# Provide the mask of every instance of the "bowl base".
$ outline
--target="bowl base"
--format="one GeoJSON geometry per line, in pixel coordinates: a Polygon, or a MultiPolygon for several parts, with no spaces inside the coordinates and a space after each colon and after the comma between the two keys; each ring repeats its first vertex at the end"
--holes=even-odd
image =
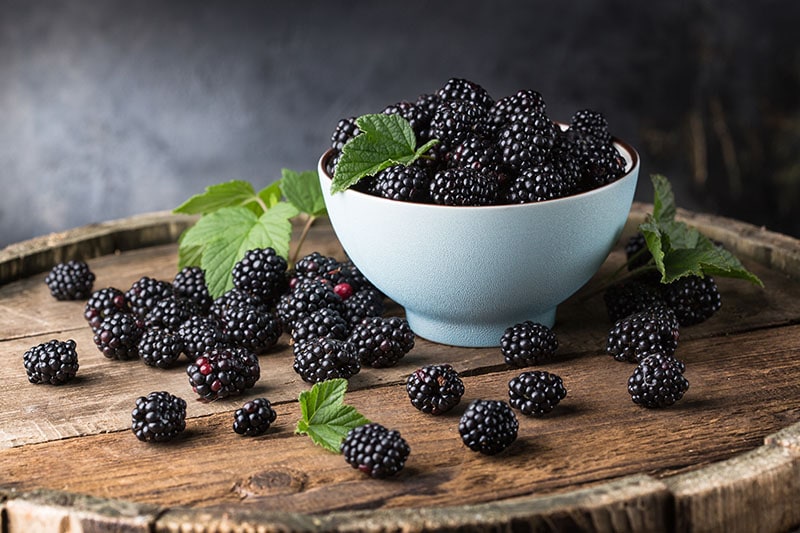
{"type": "Polygon", "coordinates": [[[527,320],[552,328],[555,322],[556,307],[544,312],[530,316],[521,316],[515,319],[494,323],[483,320],[477,323],[455,322],[448,322],[420,315],[406,309],[406,318],[411,328],[417,336],[436,343],[460,347],[499,347],[501,338],[507,328],[527,320]]]}

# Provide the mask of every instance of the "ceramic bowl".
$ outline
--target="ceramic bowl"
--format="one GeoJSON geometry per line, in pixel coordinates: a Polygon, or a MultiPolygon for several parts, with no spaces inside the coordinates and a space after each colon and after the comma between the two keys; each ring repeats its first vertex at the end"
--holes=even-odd
{"type": "Polygon", "coordinates": [[[350,259],[375,286],[404,308],[410,327],[419,336],[437,343],[467,347],[498,346],[505,328],[529,320],[553,327],[557,306],[581,288],[598,270],[619,238],[632,204],[640,167],[638,153],[625,143],[616,140],[615,145],[626,160],[626,174],[610,184],[576,195],[536,203],[477,207],[458,207],[395,201],[351,190],[330,194],[331,177],[326,170],[326,161],[334,154],[329,150],[319,160],[318,172],[330,221],[340,242],[350,259]]]}

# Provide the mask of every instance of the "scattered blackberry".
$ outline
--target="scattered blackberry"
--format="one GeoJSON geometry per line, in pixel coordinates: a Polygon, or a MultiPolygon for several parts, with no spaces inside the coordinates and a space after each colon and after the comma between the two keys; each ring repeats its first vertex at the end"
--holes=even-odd
{"type": "Polygon", "coordinates": [[[357,292],[366,289],[370,289],[375,290],[374,285],[369,281],[352,261],[349,259],[340,263],[339,268],[340,273],[345,274],[345,277],[339,282],[345,282],[351,285],[354,292],[357,292]]]}
{"type": "Polygon", "coordinates": [[[667,304],[674,312],[681,326],[691,326],[704,322],[716,313],[722,307],[721,297],[715,280],[710,276],[702,277],[694,275],[689,275],[676,280],[663,287],[662,294],[667,304]]]}
{"type": "Polygon", "coordinates": [[[433,202],[440,205],[461,206],[472,206],[491,205],[497,203],[498,187],[496,178],[489,171],[470,168],[455,168],[438,172],[431,183],[431,197],[433,202]]]}
{"type": "Polygon", "coordinates": [[[422,412],[437,415],[447,412],[460,402],[465,390],[463,382],[456,371],[449,364],[428,365],[416,370],[407,378],[406,387],[412,405],[422,412]]]}
{"type": "Polygon", "coordinates": [[[642,232],[637,232],[626,241],[625,248],[626,257],[628,261],[628,270],[633,270],[639,267],[645,266],[653,257],[647,248],[646,240],[642,232]]]}
{"type": "Polygon", "coordinates": [[[612,144],[612,138],[609,132],[607,120],[601,112],[585,109],[576,112],[572,117],[570,123],[570,127],[582,133],[586,136],[593,138],[600,143],[608,145],[612,144]]]}
{"type": "Polygon", "coordinates": [[[494,455],[504,450],[516,439],[518,432],[518,421],[513,411],[507,402],[494,400],[482,400],[478,399],[470,403],[460,420],[458,429],[464,444],[472,450],[487,455],[494,455]]]}
{"type": "Polygon", "coordinates": [[[609,331],[605,351],[619,361],[640,362],[643,355],[655,351],[659,351],[671,356],[676,350],[679,337],[679,330],[677,321],[672,311],[665,307],[658,305],[630,315],[617,321],[609,331]]]}
{"type": "Polygon", "coordinates": [[[553,410],[556,406],[567,394],[566,390],[560,377],[545,371],[529,371],[520,374],[509,382],[509,402],[512,407],[518,409],[524,414],[532,416],[542,416],[553,410]]]}
{"type": "Polygon", "coordinates": [[[431,120],[432,113],[427,110],[425,106],[418,106],[414,103],[400,101],[383,109],[382,114],[394,114],[400,116],[408,121],[418,141],[425,136],[428,132],[431,120]]]}
{"type": "Polygon", "coordinates": [[[158,302],[174,294],[174,288],[171,283],[146,276],[142,276],[138,281],[134,282],[125,294],[126,297],[130,303],[132,312],[143,318],[153,309],[158,302]]]}
{"type": "Polygon", "coordinates": [[[492,132],[496,135],[514,116],[525,114],[530,114],[534,112],[545,113],[546,107],[544,100],[541,94],[533,90],[521,90],[516,93],[497,100],[491,108],[489,113],[492,132]]]}
{"type": "Polygon", "coordinates": [[[349,430],[341,445],[341,451],[348,464],[373,478],[384,478],[394,475],[402,469],[410,453],[410,447],[397,430],[389,430],[378,423],[369,423],[349,430]]]}
{"type": "Polygon", "coordinates": [[[316,251],[303,257],[297,261],[291,275],[295,281],[293,281],[292,290],[296,287],[297,284],[305,280],[311,280],[319,278],[326,279],[337,282],[341,280],[337,279],[331,279],[331,273],[341,272],[341,264],[336,258],[323,255],[316,251]]]}
{"type": "Polygon", "coordinates": [[[450,168],[472,168],[478,170],[483,169],[493,173],[500,179],[504,176],[502,165],[501,155],[495,143],[488,139],[481,137],[473,136],[455,147],[449,155],[449,159],[447,163],[450,168]]]}
{"type": "Polygon", "coordinates": [[[88,298],[92,292],[93,285],[95,280],[95,274],[91,271],[86,263],[82,261],[71,260],[65,263],[60,263],[55,265],[46,276],[44,280],[49,289],[52,296],[58,300],[82,300],[88,298]]]}
{"type": "Polygon", "coordinates": [[[94,331],[98,328],[103,320],[108,317],[118,313],[131,313],[131,306],[124,293],[119,289],[112,287],[108,287],[94,292],[89,298],[84,310],[84,317],[94,331]]]}
{"type": "Polygon", "coordinates": [[[204,353],[214,348],[219,348],[224,347],[230,344],[228,336],[223,331],[222,324],[219,320],[212,316],[206,317],[197,315],[191,317],[178,327],[177,332],[181,339],[183,344],[183,349],[187,357],[192,361],[204,353]]]}
{"type": "Polygon", "coordinates": [[[265,433],[276,419],[277,415],[270,403],[266,398],[257,398],[243,403],[243,406],[235,411],[234,415],[233,430],[238,434],[246,436],[258,436],[265,433]]]}
{"type": "Polygon", "coordinates": [[[260,366],[257,356],[252,352],[244,348],[221,347],[213,349],[201,355],[192,363],[188,365],[186,370],[190,384],[195,392],[204,400],[211,401],[239,394],[254,386],[260,377],[260,366]]]}
{"type": "Polygon", "coordinates": [[[153,327],[155,328],[147,328],[142,335],[138,344],[138,354],[148,366],[152,366],[160,368],[171,368],[180,357],[184,349],[184,344],[182,338],[179,334],[169,330],[153,327]]]}
{"type": "Polygon", "coordinates": [[[524,367],[538,364],[553,357],[558,347],[557,337],[551,329],[541,324],[530,321],[526,321],[510,327],[505,330],[500,340],[501,351],[507,365],[514,367],[524,367]]]}
{"type": "Polygon", "coordinates": [[[23,363],[30,383],[41,384],[62,385],[74,378],[79,368],[78,358],[75,340],[60,341],[52,340],[31,348],[23,354],[23,363]]]}
{"type": "Polygon", "coordinates": [[[505,193],[505,201],[512,204],[544,201],[564,196],[565,186],[562,178],[551,164],[543,163],[522,171],[510,184],[505,193]]]}
{"type": "Polygon", "coordinates": [[[254,296],[269,306],[274,303],[288,287],[286,274],[287,266],[286,260],[282,257],[271,247],[249,250],[234,266],[232,272],[233,284],[238,289],[254,296]]]}
{"type": "Polygon", "coordinates": [[[186,401],[165,391],[152,392],[145,397],[144,396],[137,398],[135,407],[132,412],[132,430],[138,439],[145,442],[162,442],[172,440],[185,429],[186,401]]]}
{"type": "Polygon", "coordinates": [[[356,348],[356,352],[361,365],[376,368],[390,367],[395,365],[414,347],[415,335],[404,318],[398,317],[372,317],[365,319],[354,327],[348,339],[356,348]]]}
{"type": "Polygon", "coordinates": [[[344,305],[340,296],[336,294],[331,283],[321,280],[303,280],[289,293],[282,296],[276,307],[278,315],[287,331],[291,331],[292,325],[294,321],[319,309],[326,308],[342,313],[344,309],[344,305]]]}
{"type": "Polygon", "coordinates": [[[238,289],[233,288],[214,300],[209,309],[209,314],[214,317],[220,320],[224,320],[225,316],[230,312],[235,311],[238,307],[242,305],[254,307],[264,312],[268,312],[269,308],[261,302],[261,300],[253,296],[238,289]]]}
{"type": "Polygon", "coordinates": [[[494,100],[486,90],[477,83],[461,78],[452,78],[447,81],[445,85],[438,90],[436,94],[441,101],[467,101],[472,102],[484,109],[489,109],[494,104],[494,100]]]}
{"type": "Polygon", "coordinates": [[[335,150],[340,152],[345,144],[360,133],[360,130],[356,124],[356,117],[351,117],[342,119],[337,124],[331,138],[331,147],[335,150]]]}
{"type": "Polygon", "coordinates": [[[213,301],[208,289],[205,278],[205,272],[200,268],[196,266],[186,266],[175,277],[172,283],[174,288],[174,292],[177,296],[191,299],[197,304],[202,314],[207,314],[213,301]]]}
{"type": "Polygon", "coordinates": [[[605,185],[614,181],[623,175],[625,171],[625,161],[617,150],[613,145],[594,143],[587,143],[586,150],[580,163],[582,171],[582,178],[584,185],[587,189],[593,189],[605,185]]]}
{"type": "Polygon", "coordinates": [[[364,318],[371,317],[382,316],[385,311],[385,307],[381,293],[375,289],[363,289],[356,292],[349,298],[344,301],[345,310],[343,315],[350,328],[361,322],[364,318]]]}
{"type": "Polygon", "coordinates": [[[508,123],[499,131],[497,143],[502,156],[502,162],[518,172],[544,162],[547,158],[554,145],[558,130],[557,126],[543,113],[533,112],[508,123]]]}
{"type": "Polygon", "coordinates": [[[145,329],[142,319],[131,313],[118,313],[104,319],[95,331],[94,341],[100,351],[108,358],[121,360],[134,359],[138,357],[138,345],[145,329]]]}
{"type": "Polygon", "coordinates": [[[294,360],[293,368],[301,377],[305,381],[309,383],[316,383],[330,379],[339,378],[348,379],[360,371],[360,365],[354,344],[344,341],[328,338],[316,338],[293,345],[294,360]]]}
{"type": "Polygon", "coordinates": [[[347,337],[349,330],[349,325],[343,316],[336,311],[326,308],[322,308],[309,314],[300,318],[294,322],[290,333],[293,343],[299,343],[313,338],[324,337],[343,340],[347,337]]]}
{"type": "Polygon", "coordinates": [[[185,322],[193,316],[201,314],[198,306],[194,301],[183,297],[177,297],[173,295],[158,301],[153,309],[145,316],[144,320],[146,327],[162,327],[167,329],[176,330],[185,322]]]}
{"type": "Polygon", "coordinates": [[[683,375],[685,365],[673,357],[662,353],[654,353],[641,361],[628,381],[628,390],[634,403],[650,408],[659,408],[669,406],[681,399],[689,387],[689,383],[683,375]]]}
{"type": "Polygon", "coordinates": [[[394,200],[424,203],[428,200],[431,179],[427,172],[424,168],[415,166],[395,165],[382,170],[376,176],[371,188],[375,195],[394,200]]]}
{"type": "Polygon", "coordinates": [[[489,132],[488,114],[486,109],[473,102],[462,100],[448,100],[442,102],[437,108],[431,120],[430,130],[432,138],[438,139],[447,146],[455,146],[467,140],[473,136],[487,136],[489,132]]]}
{"type": "Polygon", "coordinates": [[[257,354],[264,353],[275,345],[283,331],[281,323],[277,316],[269,312],[263,312],[254,307],[243,305],[227,312],[222,322],[222,331],[233,345],[243,347],[257,354]]]}
{"type": "Polygon", "coordinates": [[[632,314],[660,304],[666,305],[662,297],[658,286],[641,279],[635,278],[613,284],[604,292],[603,296],[610,322],[615,322],[632,314]]]}

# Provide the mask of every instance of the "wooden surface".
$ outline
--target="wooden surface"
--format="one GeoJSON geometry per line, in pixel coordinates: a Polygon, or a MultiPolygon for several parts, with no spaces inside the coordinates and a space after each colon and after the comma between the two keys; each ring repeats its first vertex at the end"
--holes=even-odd
{"type": "MultiPolygon", "coordinates": [[[[632,404],[625,385],[634,368],[602,353],[609,324],[600,295],[585,299],[601,277],[623,263],[624,255],[618,246],[593,282],[560,307],[555,328],[560,344],[557,359],[539,367],[561,375],[569,394],[551,415],[537,420],[520,415],[520,437],[508,450],[492,458],[470,452],[460,441],[456,424],[467,403],[474,398],[507,398],[507,382],[521,371],[506,369],[499,349],[453,348],[420,340],[396,368],[363,370],[352,379],[346,400],[371,419],[401,431],[413,450],[404,470],[394,479],[373,481],[292,431],[300,415],[296,397],[309,387],[293,372],[287,338],[261,359],[262,380],[245,395],[211,403],[196,402],[182,367],[160,371],[137,361],[109,361],[96,348],[82,315],[83,303],[54,301],[43,282],[44,262],[25,259],[83,254],[98,277],[94,288],[114,286],[124,290],[143,275],[170,280],[177,271],[176,245],[162,243],[191,221],[163,214],[87,230],[85,250],[80,246],[82,230],[0,251],[0,280],[20,278],[0,287],[0,380],[0,494],[4,532],[44,530],[213,531],[392,529],[401,526],[406,530],[512,528],[535,530],[640,531],[788,531],[800,521],[800,394],[800,244],[792,239],[730,220],[683,212],[679,215],[730,248],[766,283],[764,290],[741,281],[718,279],[724,306],[709,322],[682,330],[677,355],[686,362],[690,388],[683,400],[668,410],[647,410],[632,404]],[[156,445],[140,443],[129,430],[134,398],[155,390],[167,390],[188,400],[186,433],[175,442],[156,445]],[[404,386],[405,377],[420,365],[449,361],[464,377],[466,392],[460,406],[442,418],[424,415],[409,405],[404,386]],[[80,362],[79,379],[62,387],[29,384],[21,361],[24,350],[53,338],[76,340],[80,362]],[[261,438],[243,438],[232,431],[232,412],[250,397],[269,397],[279,414],[273,428],[261,438]],[[151,237],[117,246],[111,236],[139,223],[151,237]]],[[[329,225],[315,225],[303,250],[343,257],[329,225]]],[[[627,237],[650,207],[635,203],[626,232],[627,237]]],[[[388,307],[391,314],[403,313],[396,305],[388,307]]]]}

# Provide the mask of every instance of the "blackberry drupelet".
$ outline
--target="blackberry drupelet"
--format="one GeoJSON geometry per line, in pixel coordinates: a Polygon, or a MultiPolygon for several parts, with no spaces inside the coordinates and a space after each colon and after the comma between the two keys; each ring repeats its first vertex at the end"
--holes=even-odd
{"type": "Polygon", "coordinates": [[[283,331],[280,319],[273,313],[261,311],[255,307],[242,305],[228,312],[222,322],[222,330],[231,344],[236,346],[243,347],[256,354],[263,354],[275,345],[283,331]]]}
{"type": "Polygon", "coordinates": [[[347,340],[356,347],[357,355],[362,366],[370,366],[374,368],[382,368],[394,366],[415,346],[415,335],[404,318],[398,317],[371,317],[365,319],[354,327],[347,340]]]}
{"type": "Polygon", "coordinates": [[[67,262],[56,264],[45,277],[44,281],[48,287],[52,296],[58,300],[80,300],[87,299],[92,292],[93,285],[95,280],[95,275],[90,269],[86,262],[71,260],[67,262]]]}
{"type": "Polygon", "coordinates": [[[510,327],[505,330],[500,340],[501,351],[507,365],[514,367],[523,367],[535,365],[552,358],[558,347],[557,335],[547,326],[530,321],[526,321],[510,327]]]}
{"type": "Polygon", "coordinates": [[[424,93],[419,95],[417,99],[414,103],[416,107],[421,109],[425,111],[431,117],[442,100],[437,93],[424,93]]]}
{"type": "Polygon", "coordinates": [[[488,455],[494,455],[501,452],[516,440],[518,432],[518,421],[511,407],[507,402],[494,400],[482,400],[478,399],[470,403],[460,420],[458,428],[463,442],[471,450],[488,455]]]}
{"type": "Polygon", "coordinates": [[[348,379],[359,372],[361,367],[354,345],[348,342],[330,338],[317,338],[294,344],[293,348],[294,358],[293,368],[301,377],[305,381],[312,384],[330,379],[339,378],[348,379]]]}
{"type": "Polygon", "coordinates": [[[125,295],[131,305],[132,312],[138,316],[144,318],[156,305],[160,301],[173,295],[174,293],[174,288],[172,284],[166,281],[156,279],[146,276],[144,276],[132,284],[130,288],[126,291],[125,295]]]}
{"type": "Polygon", "coordinates": [[[462,100],[448,100],[441,103],[437,108],[431,120],[430,131],[431,137],[438,139],[447,146],[453,147],[467,140],[473,136],[488,136],[489,130],[488,113],[486,109],[473,102],[462,100]]]}
{"type": "Polygon", "coordinates": [[[602,113],[593,110],[583,109],[574,113],[570,122],[570,128],[577,130],[586,136],[590,137],[603,144],[610,145],[613,141],[608,129],[608,122],[602,113]]]}
{"type": "Polygon", "coordinates": [[[542,416],[553,410],[560,401],[568,395],[560,376],[544,371],[528,371],[520,374],[509,382],[509,402],[512,407],[520,410],[523,414],[531,416],[542,416]]]}
{"type": "Polygon", "coordinates": [[[656,351],[662,352],[667,355],[673,355],[677,347],[679,336],[679,328],[674,313],[666,307],[657,304],[642,311],[634,313],[615,322],[608,334],[606,346],[606,352],[618,361],[639,362],[644,355],[656,351]]]}
{"type": "Polygon", "coordinates": [[[261,300],[253,296],[238,289],[234,288],[226,292],[212,302],[209,311],[209,315],[214,317],[220,320],[224,320],[225,316],[230,312],[234,312],[239,306],[244,305],[254,307],[264,312],[268,312],[269,308],[261,302],[261,300]]]}
{"type": "Polygon", "coordinates": [[[331,147],[335,150],[340,152],[345,144],[360,133],[360,130],[356,124],[356,117],[342,118],[337,124],[331,137],[331,147]]]}
{"type": "Polygon", "coordinates": [[[143,333],[138,344],[138,353],[146,365],[165,369],[173,367],[180,357],[184,349],[184,343],[182,337],[177,333],[166,329],[154,327],[155,328],[147,328],[143,333]]]}
{"type": "Polygon", "coordinates": [[[211,401],[237,395],[254,386],[260,377],[260,367],[258,358],[254,353],[244,348],[236,347],[224,347],[212,349],[196,358],[194,362],[188,365],[186,370],[191,386],[201,399],[211,401]]]}
{"type": "Polygon", "coordinates": [[[145,397],[144,396],[137,398],[135,406],[132,412],[132,430],[138,439],[145,442],[162,442],[171,440],[178,436],[185,428],[186,404],[184,400],[165,391],[152,392],[145,397]]]}
{"type": "Polygon", "coordinates": [[[424,168],[416,166],[395,165],[380,171],[375,177],[372,187],[372,191],[375,195],[394,200],[424,203],[428,200],[431,177],[424,168]]]}
{"type": "Polygon", "coordinates": [[[290,286],[292,290],[301,282],[306,280],[325,279],[331,281],[334,285],[339,282],[344,280],[337,275],[342,273],[342,265],[336,258],[323,255],[316,251],[303,257],[296,262],[294,270],[290,274],[292,279],[290,286]]]}
{"type": "Polygon", "coordinates": [[[685,365],[673,357],[662,353],[653,353],[639,363],[628,381],[628,390],[634,403],[650,408],[660,408],[669,406],[681,399],[689,387],[689,383],[684,376],[685,365]]]}
{"type": "Polygon", "coordinates": [[[266,398],[256,398],[243,404],[241,408],[237,409],[234,414],[233,430],[238,434],[246,436],[259,436],[265,433],[276,419],[277,414],[269,402],[266,398]]]}
{"type": "Polygon", "coordinates": [[[329,309],[323,308],[301,318],[294,322],[290,333],[293,344],[320,337],[332,338],[340,340],[344,340],[347,336],[349,331],[349,325],[345,319],[339,312],[329,309]]]}
{"type": "Polygon", "coordinates": [[[534,112],[545,113],[546,107],[543,97],[539,92],[532,90],[521,90],[512,95],[506,96],[495,102],[489,111],[489,119],[493,135],[496,136],[503,127],[514,117],[525,114],[530,114],[534,112]]]}
{"type": "Polygon", "coordinates": [[[545,162],[554,145],[558,130],[557,126],[543,113],[533,112],[529,115],[519,116],[517,120],[509,121],[498,133],[497,142],[503,163],[518,172],[539,164],[545,162]]]}
{"type": "Polygon", "coordinates": [[[564,196],[565,186],[562,178],[556,171],[553,165],[547,163],[543,163],[522,171],[509,185],[504,195],[504,201],[511,204],[530,203],[548,200],[564,196]]]}
{"type": "Polygon", "coordinates": [[[175,295],[193,300],[198,306],[202,314],[208,314],[213,300],[208,290],[205,278],[205,272],[200,267],[194,266],[187,266],[177,273],[172,283],[174,288],[175,295]]]}
{"type": "Polygon", "coordinates": [[[673,281],[662,288],[662,295],[667,304],[674,312],[681,326],[691,326],[704,322],[715,314],[721,307],[722,303],[716,282],[711,276],[702,277],[694,275],[690,275],[673,281]]]}
{"type": "Polygon", "coordinates": [[[348,464],[373,478],[384,478],[394,475],[402,469],[410,453],[410,448],[398,431],[389,429],[377,423],[369,423],[349,430],[341,445],[341,451],[348,464]]]}
{"type": "Polygon", "coordinates": [[[451,78],[437,91],[436,95],[440,101],[452,101],[452,100],[473,102],[484,109],[490,109],[494,102],[488,91],[478,84],[469,80],[461,78],[451,78]]]}
{"type": "Polygon", "coordinates": [[[313,279],[300,282],[290,293],[283,295],[277,305],[276,310],[283,324],[285,330],[290,331],[294,321],[319,309],[326,308],[342,313],[344,312],[344,305],[340,296],[335,292],[331,283],[324,280],[313,279]]]}
{"type": "Polygon", "coordinates": [[[139,356],[138,345],[145,329],[142,319],[131,313],[118,313],[104,319],[95,331],[93,339],[97,347],[107,358],[121,360],[135,359],[139,356]]]}
{"type": "Polygon", "coordinates": [[[266,305],[272,305],[288,288],[288,282],[286,274],[288,262],[271,247],[248,250],[243,257],[234,266],[232,270],[233,283],[236,288],[257,298],[266,305]]]}
{"type": "Polygon", "coordinates": [[[182,340],[184,348],[184,352],[189,360],[194,361],[197,357],[214,348],[220,348],[230,345],[229,337],[223,332],[223,326],[219,319],[213,316],[202,316],[196,315],[191,317],[178,327],[177,333],[182,340]]]}
{"type": "Polygon", "coordinates": [[[471,168],[479,170],[486,170],[496,175],[498,180],[505,176],[502,167],[501,155],[495,143],[489,139],[481,137],[473,136],[455,147],[450,153],[447,163],[449,168],[471,168]]]}
{"type": "Polygon", "coordinates": [[[382,294],[376,289],[367,288],[357,291],[349,298],[344,301],[344,311],[343,316],[348,324],[348,328],[352,328],[359,323],[365,318],[370,317],[382,316],[385,311],[385,307],[382,294]]]}
{"type": "Polygon", "coordinates": [[[157,302],[154,308],[145,316],[144,320],[146,327],[162,327],[167,329],[176,330],[186,321],[193,316],[201,314],[200,310],[196,303],[192,300],[187,298],[172,295],[157,302]]]}
{"type": "Polygon", "coordinates": [[[613,323],[634,313],[642,311],[659,304],[666,305],[658,286],[638,277],[618,282],[608,287],[603,295],[609,319],[613,323]]]}
{"type": "Polygon", "coordinates": [[[495,176],[484,169],[480,170],[471,168],[455,168],[438,172],[431,183],[431,198],[434,203],[442,205],[459,206],[472,206],[491,205],[496,203],[498,194],[498,184],[495,176]]]}
{"type": "Polygon", "coordinates": [[[422,367],[416,370],[407,378],[406,389],[412,405],[420,411],[434,415],[439,415],[450,410],[460,402],[465,390],[463,382],[453,367],[448,364],[439,364],[422,367]]]}
{"type": "Polygon", "coordinates": [[[23,363],[30,383],[41,384],[62,385],[74,378],[79,368],[78,356],[75,341],[70,339],[66,341],[51,340],[31,348],[23,354],[23,363]]]}
{"type": "Polygon", "coordinates": [[[113,287],[108,287],[94,292],[89,298],[84,309],[84,317],[94,332],[105,318],[120,313],[132,314],[130,304],[125,295],[121,290],[113,287]]]}

